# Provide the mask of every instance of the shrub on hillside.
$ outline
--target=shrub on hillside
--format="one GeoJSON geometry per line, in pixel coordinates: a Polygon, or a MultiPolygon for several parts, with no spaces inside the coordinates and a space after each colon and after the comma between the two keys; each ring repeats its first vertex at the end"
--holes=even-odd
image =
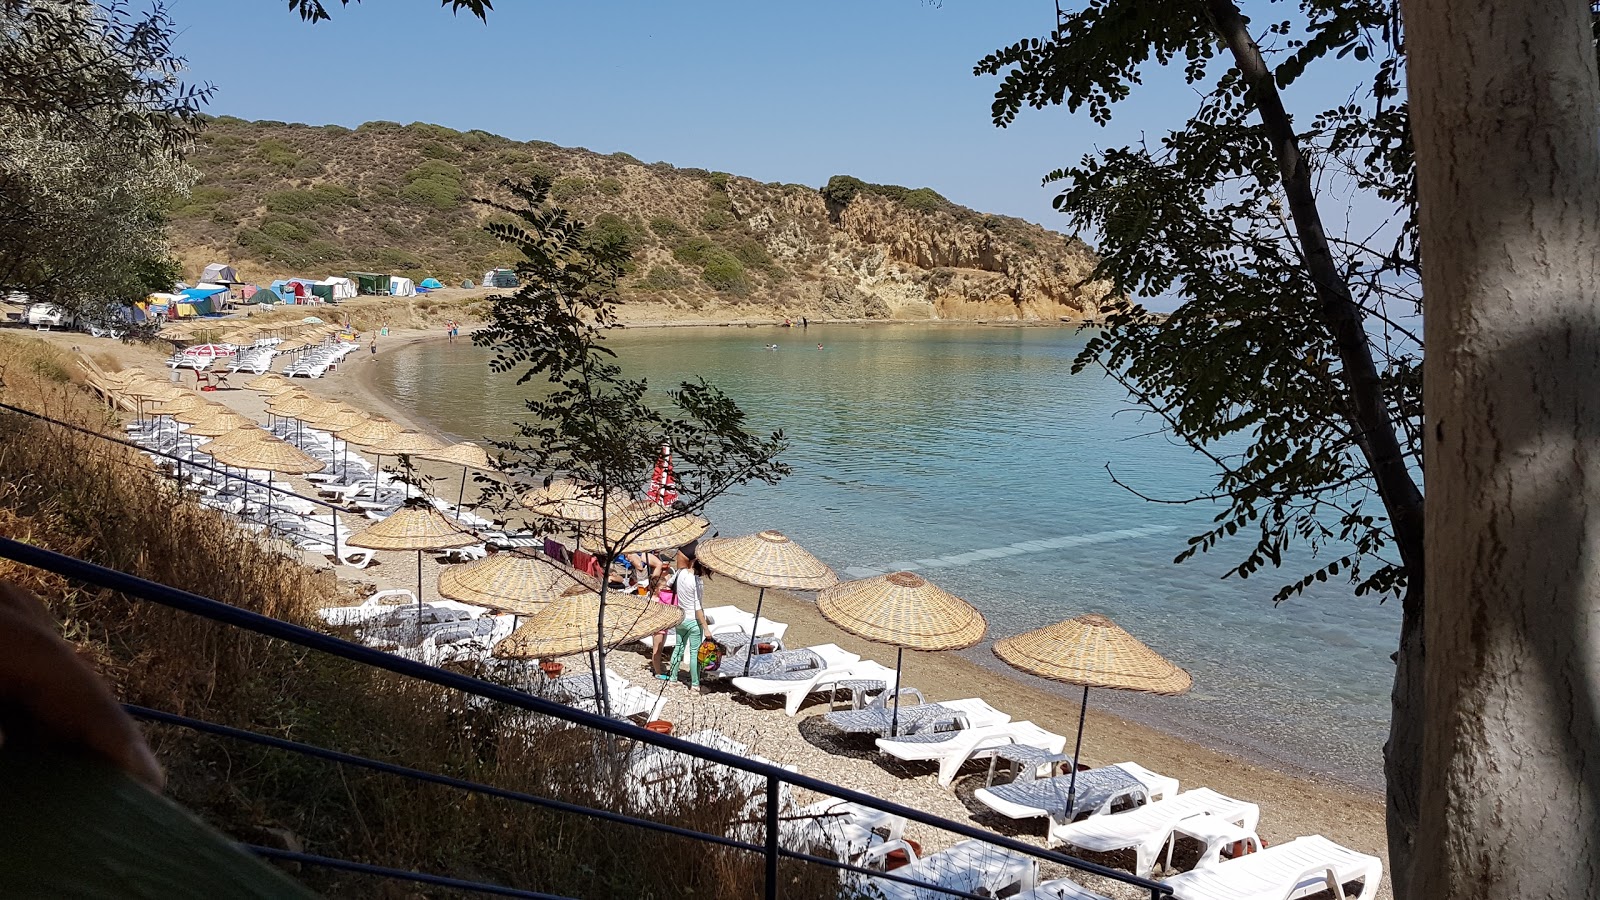
{"type": "Polygon", "coordinates": [[[264,139],[257,145],[256,154],[270,166],[284,172],[291,171],[300,160],[299,154],[283,142],[273,139],[264,139]]]}
{"type": "Polygon", "coordinates": [[[720,247],[703,259],[701,274],[706,284],[717,291],[741,296],[749,293],[750,285],[744,266],[739,260],[720,247]]]}
{"type": "Polygon", "coordinates": [[[666,242],[672,243],[680,239],[688,234],[687,229],[675,220],[669,217],[657,217],[650,220],[649,229],[666,242]]]}
{"type": "Polygon", "coordinates": [[[217,186],[202,185],[192,188],[188,196],[179,200],[172,210],[172,215],[177,218],[205,216],[220,208],[234,196],[233,192],[217,186]]]}
{"type": "Polygon", "coordinates": [[[460,181],[463,174],[459,168],[443,161],[430,160],[409,171],[403,177],[404,184],[400,190],[400,195],[412,201],[444,210],[455,208],[465,194],[460,181]]]}
{"type": "Polygon", "coordinates": [[[551,188],[551,198],[559,204],[568,204],[590,194],[594,186],[590,180],[579,176],[567,176],[555,180],[551,188]]]}
{"type": "Polygon", "coordinates": [[[690,284],[690,280],[679,270],[674,267],[659,264],[651,267],[643,277],[636,283],[638,288],[645,291],[660,292],[676,290],[686,287],[690,284]]]}
{"type": "Polygon", "coordinates": [[[600,193],[607,196],[616,196],[622,194],[624,190],[624,185],[620,179],[613,177],[605,177],[595,181],[595,189],[600,193]]]}

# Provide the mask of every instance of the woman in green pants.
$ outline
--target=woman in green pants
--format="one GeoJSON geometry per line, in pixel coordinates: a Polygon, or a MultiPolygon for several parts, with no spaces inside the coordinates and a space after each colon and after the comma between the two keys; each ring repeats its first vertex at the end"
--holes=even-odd
{"type": "Polygon", "coordinates": [[[676,570],[671,577],[668,587],[672,590],[683,616],[675,631],[676,644],[666,673],[657,676],[662,680],[675,681],[681,660],[687,655],[690,669],[690,688],[699,689],[699,647],[708,629],[702,602],[701,591],[702,578],[710,578],[710,570],[696,559],[697,544],[690,543],[679,550],[675,563],[676,570]]]}

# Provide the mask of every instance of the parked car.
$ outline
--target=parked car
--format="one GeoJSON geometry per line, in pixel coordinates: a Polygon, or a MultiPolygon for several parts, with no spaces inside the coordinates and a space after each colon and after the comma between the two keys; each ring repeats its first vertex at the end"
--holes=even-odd
{"type": "Polygon", "coordinates": [[[29,325],[40,328],[61,327],[68,323],[67,311],[58,305],[50,303],[34,303],[27,308],[26,320],[29,325]]]}

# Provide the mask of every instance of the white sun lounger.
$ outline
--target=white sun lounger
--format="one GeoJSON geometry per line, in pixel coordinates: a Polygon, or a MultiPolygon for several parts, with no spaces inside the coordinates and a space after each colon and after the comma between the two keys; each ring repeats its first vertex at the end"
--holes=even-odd
{"type": "MultiPolygon", "coordinates": [[[[911,860],[910,864],[894,870],[894,875],[931,885],[988,896],[1000,896],[1009,891],[1018,890],[1025,892],[1033,889],[1037,881],[1038,864],[1035,858],[975,840],[967,840],[919,860],[913,850],[903,841],[887,842],[867,855],[869,861],[896,849],[904,851],[911,860]]],[[[884,900],[919,900],[931,896],[943,896],[928,889],[886,879],[865,877],[884,900]]]]}
{"type": "Polygon", "coordinates": [[[1052,754],[1060,754],[1067,740],[1064,736],[1048,732],[1028,720],[975,727],[965,727],[952,731],[938,731],[879,738],[875,742],[881,752],[905,761],[933,761],[938,763],[938,784],[949,787],[961,767],[969,760],[990,757],[1000,748],[1010,745],[1023,745],[1037,748],[1052,754]]]}
{"type": "Polygon", "coordinates": [[[1009,900],[1111,900],[1103,895],[1085,888],[1068,878],[1060,878],[1041,883],[1032,890],[1018,894],[1009,900]]]}
{"type": "MultiPolygon", "coordinates": [[[[930,702],[901,706],[898,715],[898,734],[905,735],[944,729],[985,727],[1004,724],[1011,721],[1010,715],[996,709],[981,698],[967,698],[962,700],[930,702]]],[[[882,736],[888,735],[896,720],[894,705],[890,697],[893,692],[885,690],[868,708],[826,713],[825,718],[829,723],[848,733],[873,733],[882,736]]]]}
{"type": "Polygon", "coordinates": [[[798,852],[812,853],[819,849],[826,849],[837,859],[845,862],[856,863],[869,853],[880,859],[882,855],[873,851],[885,843],[902,840],[906,821],[904,817],[834,798],[828,798],[793,812],[791,822],[794,826],[785,845],[798,852]]]}
{"type": "Polygon", "coordinates": [[[1076,785],[1069,785],[1070,774],[1031,780],[1020,779],[1008,785],[980,788],[974,794],[975,799],[997,812],[1014,819],[1053,817],[1065,812],[1065,797],[1071,786],[1077,789],[1074,806],[1104,813],[1118,800],[1131,797],[1142,802],[1154,802],[1175,796],[1180,785],[1177,779],[1160,775],[1132,761],[1079,772],[1076,785]],[[1032,793],[1038,796],[1024,798],[1032,793]]]}
{"type": "Polygon", "coordinates": [[[837,644],[819,644],[800,650],[786,650],[780,657],[776,652],[772,656],[787,661],[787,671],[770,671],[766,673],[734,677],[732,686],[753,697],[784,697],[784,708],[792,717],[800,709],[800,705],[813,690],[821,690],[820,682],[850,670],[862,658],[837,644]]]}
{"type": "Polygon", "coordinates": [[[1382,863],[1380,858],[1350,850],[1318,834],[1300,838],[1219,863],[1214,866],[1181,874],[1167,880],[1178,900],[1295,900],[1327,890],[1340,900],[1347,897],[1342,885],[1359,880],[1363,884],[1355,900],[1369,900],[1376,895],[1382,874],[1382,863]]]}
{"type": "Polygon", "coordinates": [[[1253,833],[1259,820],[1259,807],[1255,804],[1233,799],[1206,788],[1198,788],[1181,793],[1170,799],[1141,806],[1124,812],[1090,816],[1080,821],[1063,824],[1052,821],[1049,828],[1048,845],[1064,844],[1091,851],[1104,852],[1132,849],[1136,852],[1135,874],[1149,878],[1160,851],[1172,834],[1174,826],[1184,818],[1208,812],[1253,833]]]}
{"type": "MultiPolygon", "coordinates": [[[[781,640],[786,633],[788,624],[772,621],[763,616],[758,622],[753,614],[731,605],[715,607],[708,607],[704,611],[710,624],[709,635],[714,638],[720,635],[737,631],[763,638],[770,636],[781,640]]],[[[663,646],[670,649],[676,645],[676,636],[672,630],[667,630],[663,646]]],[[[653,637],[641,638],[641,643],[648,647],[653,645],[653,637]]]]}

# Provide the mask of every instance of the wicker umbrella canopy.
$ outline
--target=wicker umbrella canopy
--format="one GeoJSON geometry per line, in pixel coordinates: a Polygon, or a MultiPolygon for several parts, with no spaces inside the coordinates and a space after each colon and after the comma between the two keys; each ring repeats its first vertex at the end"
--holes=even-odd
{"type": "Polygon", "coordinates": [[[247,469],[257,469],[286,474],[305,474],[321,471],[327,464],[276,438],[250,441],[239,441],[214,450],[208,445],[206,449],[218,461],[226,465],[247,469]]]}
{"type": "Polygon", "coordinates": [[[307,420],[314,427],[324,431],[335,432],[358,425],[368,420],[368,415],[352,408],[342,406],[327,416],[307,420]]]}
{"type": "Polygon", "coordinates": [[[152,410],[153,414],[158,415],[170,416],[208,406],[210,402],[196,394],[186,391],[170,400],[160,404],[152,410]]]}
{"type": "Polygon", "coordinates": [[[293,388],[288,379],[276,373],[266,372],[246,382],[244,386],[248,389],[265,392],[281,387],[293,388]]]}
{"type": "Polygon", "coordinates": [[[833,570],[781,533],[773,529],[750,535],[731,538],[716,538],[704,541],[698,545],[698,559],[714,571],[751,585],[763,588],[814,591],[832,587],[840,582],[833,570]]]}
{"type": "Polygon", "coordinates": [[[937,651],[960,649],[974,645],[981,640],[988,627],[983,615],[968,603],[910,572],[897,572],[887,575],[846,582],[822,591],[818,598],[818,610],[831,622],[849,632],[866,639],[910,649],[937,651]]]}
{"type": "Polygon", "coordinates": [[[292,418],[297,417],[310,407],[320,402],[307,395],[287,392],[273,397],[268,402],[268,407],[277,415],[292,418]]]}
{"type": "MultiPolygon", "coordinates": [[[[600,646],[599,612],[600,596],[586,586],[567,589],[562,596],[528,619],[512,634],[494,648],[494,655],[501,658],[524,659],[552,658],[595,650],[600,646]]],[[[608,597],[605,610],[605,646],[614,647],[675,626],[681,617],[681,610],[635,596],[613,594],[608,597]]]]}
{"type": "Polygon", "coordinates": [[[204,452],[210,453],[214,449],[260,440],[272,439],[271,434],[252,423],[247,423],[215,437],[200,449],[204,452]]]}
{"type": "MultiPolygon", "coordinates": [[[[1073,759],[1080,759],[1089,688],[1096,687],[1174,695],[1184,693],[1192,686],[1192,676],[1138,640],[1104,615],[1088,614],[995,642],[992,648],[995,655],[1012,667],[1038,676],[1083,686],[1083,695],[1073,759]]],[[[1074,800],[1077,766],[1072,767],[1066,808],[1071,809],[1074,800]]]]}
{"type": "Polygon", "coordinates": [[[418,453],[422,458],[487,471],[493,469],[487,451],[477,444],[469,441],[448,445],[437,450],[418,453]]]}
{"type": "Polygon", "coordinates": [[[327,400],[317,400],[302,407],[296,417],[307,423],[313,423],[318,420],[335,414],[344,411],[345,407],[341,404],[327,400]]]}
{"type": "Polygon", "coordinates": [[[550,559],[524,556],[511,553],[499,553],[465,565],[448,567],[440,574],[438,588],[441,596],[517,615],[534,615],[561,596],[564,591],[576,587],[591,591],[598,590],[594,580],[550,559]]]}
{"type": "Polygon", "coordinates": [[[363,444],[368,450],[386,455],[419,454],[440,449],[444,446],[437,440],[420,432],[409,430],[402,430],[386,440],[363,444]]]}
{"type": "Polygon", "coordinates": [[[224,410],[212,414],[201,421],[190,425],[186,433],[191,435],[203,437],[217,437],[240,429],[244,427],[255,427],[255,423],[244,417],[229,411],[224,410]]]}
{"type": "Polygon", "coordinates": [[[152,400],[164,402],[182,395],[183,391],[175,386],[154,381],[155,380],[130,380],[120,391],[128,396],[142,400],[152,400]]]}
{"type": "MultiPolygon", "coordinates": [[[[519,499],[520,505],[543,517],[580,522],[598,522],[602,517],[602,507],[597,490],[573,479],[554,479],[547,485],[525,492],[519,499]]],[[[607,505],[621,505],[629,501],[619,492],[614,492],[607,505]]]]}
{"type": "Polygon", "coordinates": [[[388,440],[402,431],[401,427],[387,418],[372,416],[365,422],[336,432],[338,437],[348,442],[365,447],[388,440]]]}
{"type": "Polygon", "coordinates": [[[201,405],[171,415],[176,421],[193,426],[220,415],[236,415],[229,409],[221,404],[206,400],[201,405]]]}
{"type": "MultiPolygon", "coordinates": [[[[701,516],[680,513],[673,518],[653,524],[647,524],[654,518],[671,512],[654,503],[640,502],[609,508],[603,531],[603,541],[609,547],[615,544],[617,553],[642,553],[681,547],[699,538],[709,528],[710,522],[701,516]]],[[[589,526],[589,532],[599,538],[602,532],[598,522],[589,526]]]]}
{"type": "Polygon", "coordinates": [[[1146,692],[1167,695],[1183,694],[1192,686],[1192,678],[1187,672],[1169,661],[1103,615],[1088,614],[998,641],[993,646],[994,654],[1012,667],[1037,676],[1081,686],[1146,692]]]}
{"type": "Polygon", "coordinates": [[[351,536],[347,542],[350,546],[380,550],[444,550],[464,547],[479,543],[478,539],[462,529],[460,525],[430,506],[412,505],[403,507],[388,517],[351,536]]]}

